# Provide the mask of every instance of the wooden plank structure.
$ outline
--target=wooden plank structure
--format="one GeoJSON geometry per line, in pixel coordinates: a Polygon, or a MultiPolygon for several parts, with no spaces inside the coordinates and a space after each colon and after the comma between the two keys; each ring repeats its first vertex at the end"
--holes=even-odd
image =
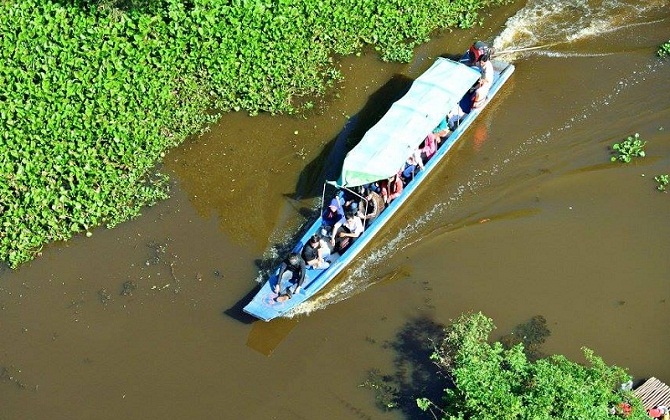
{"type": "Polygon", "coordinates": [[[659,406],[663,406],[670,407],[670,387],[656,378],[655,377],[651,377],[638,387],[633,390],[633,393],[642,400],[645,409],[649,410],[650,409],[659,406]]]}

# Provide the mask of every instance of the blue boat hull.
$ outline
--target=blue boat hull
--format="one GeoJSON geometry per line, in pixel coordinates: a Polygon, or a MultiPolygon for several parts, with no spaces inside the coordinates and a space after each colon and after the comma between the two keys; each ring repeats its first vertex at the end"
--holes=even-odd
{"type": "MultiPolygon", "coordinates": [[[[350,264],[386,224],[386,223],[411,196],[414,191],[418,188],[461,137],[485,107],[473,110],[465,116],[458,127],[442,143],[436,153],[425,165],[424,170],[418,172],[414,178],[403,190],[402,194],[391,203],[349,248],[349,249],[326,269],[308,269],[302,289],[290,299],[280,302],[276,300],[278,296],[273,290],[277,279],[278,267],[261,287],[257,294],[242,310],[247,313],[261,320],[267,321],[283,316],[319,292],[345,268],[350,264]]],[[[494,63],[501,68],[496,70],[495,78],[488,95],[488,103],[499,91],[514,71],[514,65],[505,63],[494,63]]],[[[310,237],[321,230],[321,220],[317,219],[294,246],[293,251],[300,253],[303,247],[310,237]]]]}

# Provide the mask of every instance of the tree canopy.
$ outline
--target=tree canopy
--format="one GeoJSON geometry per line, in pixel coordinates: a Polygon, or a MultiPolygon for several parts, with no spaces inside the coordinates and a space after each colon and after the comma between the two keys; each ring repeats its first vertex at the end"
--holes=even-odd
{"type": "Polygon", "coordinates": [[[489,336],[495,327],[492,320],[480,313],[462,315],[447,328],[445,337],[431,357],[454,385],[445,390],[442,403],[436,403],[423,398],[417,400],[419,407],[445,419],[575,419],[612,420],[619,417],[631,419],[649,419],[640,402],[630,391],[621,389],[621,385],[629,381],[630,377],[622,368],[608,365],[590,349],[582,348],[587,365],[579,364],[559,355],[554,355],[534,361],[528,360],[522,343],[506,349],[500,342],[489,343],[489,336]]]}

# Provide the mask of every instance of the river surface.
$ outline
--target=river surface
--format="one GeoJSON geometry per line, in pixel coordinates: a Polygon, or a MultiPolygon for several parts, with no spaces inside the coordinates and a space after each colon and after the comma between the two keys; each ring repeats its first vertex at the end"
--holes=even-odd
{"type": "Polygon", "coordinates": [[[669,1],[542,1],[521,2],[495,10],[480,29],[443,33],[416,51],[416,59],[410,64],[383,64],[372,54],[341,60],[345,78],[338,95],[327,97],[325,110],[306,117],[225,115],[217,126],[166,155],[165,170],[174,176],[173,197],[113,230],[96,229],[91,238],[80,237],[44,248],[39,258],[15,271],[0,271],[0,419],[400,419],[420,416],[411,405],[412,396],[439,396],[439,385],[419,379],[436,372],[427,360],[429,332],[466,311],[482,311],[496,322],[495,339],[536,315],[543,315],[551,332],[541,350],[582,361],[581,346],[590,347],[608,363],[626,367],[637,381],[652,375],[670,383],[670,194],[656,191],[655,175],[670,173],[670,62],[655,59],[656,48],[670,38],[669,1]],[[323,294],[289,318],[266,323],[250,319],[241,312],[263,275],[259,274],[314,212],[324,174],[333,173],[327,157],[346,123],[370,124],[408,82],[430,66],[436,56],[463,52],[474,39],[494,40],[499,51],[526,49],[508,57],[518,68],[506,86],[392,223],[323,294]],[[372,368],[395,379],[405,391],[400,410],[383,411],[376,406],[374,390],[361,386],[372,368]],[[611,163],[609,146],[636,132],[647,141],[646,157],[627,164],[611,163]]]}

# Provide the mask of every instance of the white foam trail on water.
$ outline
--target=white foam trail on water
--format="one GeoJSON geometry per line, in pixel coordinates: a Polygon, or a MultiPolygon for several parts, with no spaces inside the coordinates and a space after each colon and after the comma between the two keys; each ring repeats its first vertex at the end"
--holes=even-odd
{"type": "Polygon", "coordinates": [[[617,53],[583,53],[569,52],[569,53],[550,51],[544,51],[540,50],[538,51],[534,51],[528,54],[557,58],[563,58],[578,57],[582,58],[603,57],[616,54],[617,53]]]}
{"type": "Polygon", "coordinates": [[[303,303],[285,316],[290,318],[301,315],[306,315],[317,310],[322,309],[329,305],[345,300],[361,292],[383,279],[381,278],[371,278],[368,273],[376,272],[378,267],[384,264],[388,259],[422,239],[416,236],[416,232],[436,217],[447,213],[454,202],[459,201],[467,188],[463,186],[459,186],[456,193],[445,203],[438,203],[430,210],[403,228],[386,244],[374,250],[363,258],[359,258],[352,267],[352,271],[345,280],[337,282],[331,289],[319,296],[303,303]]]}
{"type": "Polygon", "coordinates": [[[641,25],[645,25],[659,22],[659,20],[651,21],[645,19],[644,15],[648,12],[662,9],[668,6],[668,0],[651,0],[643,2],[636,1],[612,0],[595,1],[579,0],[558,1],[554,0],[529,0],[525,7],[518,12],[506,22],[505,28],[493,42],[493,46],[500,51],[543,46],[551,47],[556,45],[567,44],[608,33],[641,25]]]}
{"type": "MultiPolygon", "coordinates": [[[[595,99],[581,110],[563,123],[563,125],[548,131],[541,135],[531,137],[520,144],[517,149],[510,151],[509,155],[515,157],[524,155],[528,153],[533,145],[548,143],[553,135],[573,128],[575,124],[583,122],[587,120],[603,108],[609,106],[621,92],[634,86],[646,80],[649,75],[657,71],[665,71],[666,62],[657,60],[643,68],[643,70],[635,70],[629,76],[622,79],[615,85],[610,93],[595,99]]],[[[505,164],[510,162],[506,159],[505,164]]]]}
{"type": "Polygon", "coordinates": [[[644,26],[656,24],[663,22],[668,19],[658,19],[656,20],[639,22],[635,22],[624,24],[622,23],[615,26],[605,24],[605,22],[600,22],[599,25],[593,25],[597,28],[590,28],[580,31],[574,35],[568,38],[571,40],[575,40],[599,35],[606,33],[611,33],[623,30],[644,26]]]}

